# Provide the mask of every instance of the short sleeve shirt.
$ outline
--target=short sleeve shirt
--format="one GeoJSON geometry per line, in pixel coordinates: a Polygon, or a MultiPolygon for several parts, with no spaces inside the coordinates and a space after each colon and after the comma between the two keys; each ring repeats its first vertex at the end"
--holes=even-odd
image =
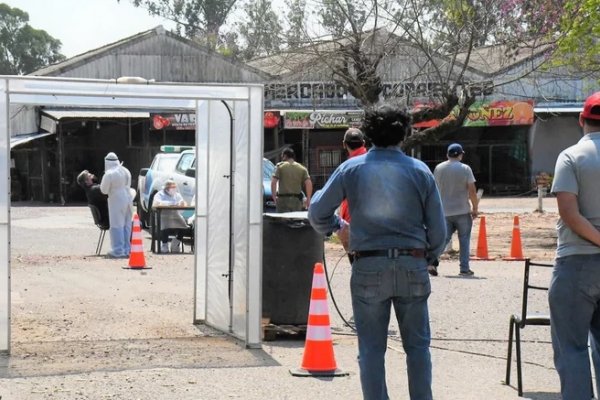
{"type": "Polygon", "coordinates": [[[310,178],[308,171],[303,165],[294,161],[292,162],[285,161],[278,163],[274,172],[273,176],[278,179],[278,194],[301,194],[302,190],[302,186],[305,181],[310,178]]]}
{"type": "Polygon", "coordinates": [[[470,213],[468,183],[474,183],[475,179],[472,171],[470,167],[458,160],[453,159],[441,163],[437,165],[434,171],[435,180],[439,190],[442,201],[445,216],[450,216],[461,215],[470,213]]]}
{"type": "MultiPolygon", "coordinates": [[[[558,157],[556,164],[551,192],[555,193],[562,192],[568,192],[576,195],[580,214],[600,230],[600,132],[585,135],[578,143],[564,150],[558,157]]],[[[562,257],[577,254],[593,254],[600,253],[600,247],[596,246],[575,233],[560,219],[557,224],[558,241],[556,257],[562,257]]]]}

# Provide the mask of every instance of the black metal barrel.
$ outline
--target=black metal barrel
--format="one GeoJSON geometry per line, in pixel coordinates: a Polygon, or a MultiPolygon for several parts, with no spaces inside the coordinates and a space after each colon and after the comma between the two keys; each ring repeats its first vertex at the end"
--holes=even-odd
{"type": "Polygon", "coordinates": [[[291,212],[289,213],[269,213],[263,215],[263,295],[262,302],[263,318],[269,318],[271,324],[280,325],[306,325],[308,316],[313,270],[316,262],[322,262],[324,247],[323,236],[317,233],[308,222],[307,212],[291,212]]]}

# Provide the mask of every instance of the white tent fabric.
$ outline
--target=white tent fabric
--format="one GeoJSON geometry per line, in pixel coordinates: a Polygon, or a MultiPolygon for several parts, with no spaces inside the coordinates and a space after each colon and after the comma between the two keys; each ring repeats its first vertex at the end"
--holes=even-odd
{"type": "Polygon", "coordinates": [[[71,107],[101,107],[115,109],[188,109],[197,112],[196,139],[197,164],[196,207],[196,238],[194,323],[201,321],[243,340],[248,347],[260,346],[262,228],[262,187],[263,85],[118,84],[114,81],[68,79],[37,77],[0,76],[0,166],[0,193],[7,194],[0,197],[0,351],[10,352],[10,268],[8,175],[10,156],[8,117],[8,105],[17,104],[71,107]]]}

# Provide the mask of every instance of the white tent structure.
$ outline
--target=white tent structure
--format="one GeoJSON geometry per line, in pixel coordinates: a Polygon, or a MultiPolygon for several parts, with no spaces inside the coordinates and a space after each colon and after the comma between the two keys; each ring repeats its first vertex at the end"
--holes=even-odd
{"type": "Polygon", "coordinates": [[[10,264],[10,154],[9,109],[11,105],[35,105],[98,108],[121,108],[179,110],[191,110],[196,112],[196,148],[197,164],[195,281],[194,290],[194,323],[202,322],[234,336],[250,347],[260,347],[262,239],[262,189],[263,85],[200,85],[153,83],[137,78],[110,80],[87,80],[32,77],[0,76],[0,194],[0,234],[0,352],[10,352],[11,269],[10,264]]]}

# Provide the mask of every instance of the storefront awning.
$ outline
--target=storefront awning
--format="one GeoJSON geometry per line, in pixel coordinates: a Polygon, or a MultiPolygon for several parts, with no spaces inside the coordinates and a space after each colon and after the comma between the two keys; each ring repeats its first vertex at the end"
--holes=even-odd
{"type": "Polygon", "coordinates": [[[29,142],[33,140],[53,134],[52,132],[40,132],[38,133],[34,133],[14,136],[10,138],[10,145],[11,149],[12,149],[18,146],[29,142]]]}
{"type": "Polygon", "coordinates": [[[107,119],[114,118],[149,118],[151,113],[142,111],[112,110],[79,110],[75,109],[71,110],[51,110],[45,109],[41,111],[55,120],[66,118],[88,119],[99,118],[107,119]]]}
{"type": "Polygon", "coordinates": [[[533,108],[535,113],[581,113],[583,109],[583,106],[537,106],[533,108]]]}
{"type": "Polygon", "coordinates": [[[551,102],[547,101],[545,102],[539,102],[535,104],[534,111],[536,113],[580,113],[583,109],[583,102],[551,102]]]}

